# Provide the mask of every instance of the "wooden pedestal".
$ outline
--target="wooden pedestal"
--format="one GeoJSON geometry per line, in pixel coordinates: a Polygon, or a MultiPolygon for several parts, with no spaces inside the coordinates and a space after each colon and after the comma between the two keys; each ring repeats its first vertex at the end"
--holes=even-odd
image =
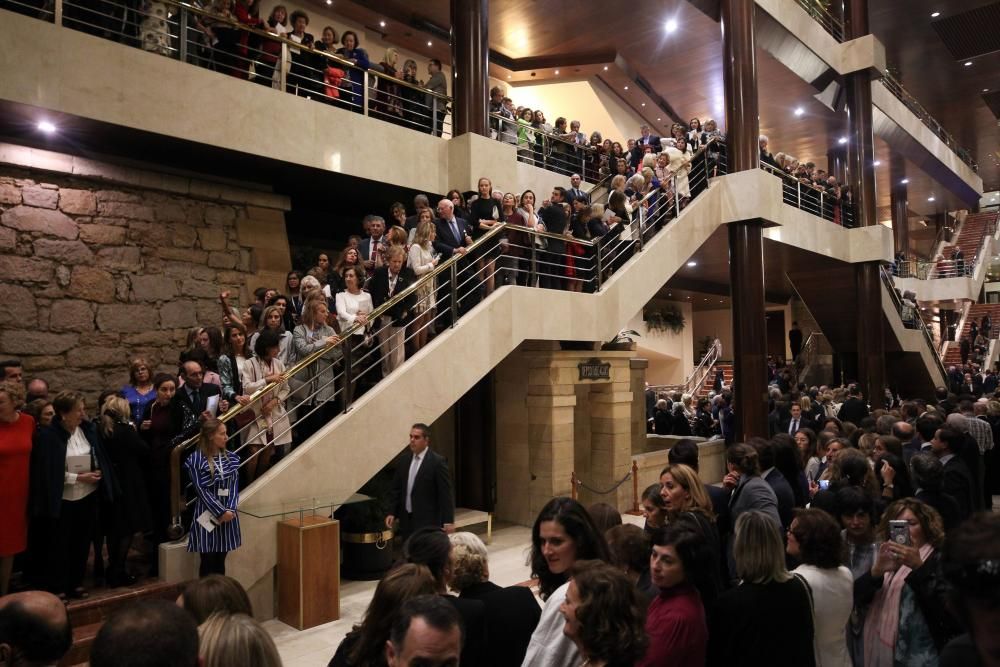
{"type": "Polygon", "coordinates": [[[277,577],[278,581],[278,617],[282,622],[301,630],[340,619],[339,597],[340,575],[339,559],[340,546],[339,521],[317,515],[280,521],[278,527],[277,577]]]}

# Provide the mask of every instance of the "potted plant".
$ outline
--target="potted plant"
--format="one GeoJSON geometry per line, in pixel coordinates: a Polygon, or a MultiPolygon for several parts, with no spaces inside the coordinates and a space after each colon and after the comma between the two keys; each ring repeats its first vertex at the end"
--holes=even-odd
{"type": "Polygon", "coordinates": [[[675,334],[680,334],[684,329],[686,325],[686,321],[682,313],[678,309],[668,306],[661,309],[650,309],[644,313],[644,320],[649,331],[658,332],[664,332],[669,331],[675,334]]]}
{"type": "Polygon", "coordinates": [[[341,506],[333,515],[341,523],[341,539],[343,555],[341,569],[344,578],[356,580],[377,580],[391,567],[393,560],[393,533],[385,527],[384,519],[391,512],[388,504],[394,473],[395,458],[359,489],[359,493],[370,496],[372,500],[341,506]]]}
{"type": "Polygon", "coordinates": [[[607,351],[633,351],[637,348],[633,337],[642,337],[636,331],[629,329],[623,329],[610,341],[602,345],[601,349],[607,351]]]}

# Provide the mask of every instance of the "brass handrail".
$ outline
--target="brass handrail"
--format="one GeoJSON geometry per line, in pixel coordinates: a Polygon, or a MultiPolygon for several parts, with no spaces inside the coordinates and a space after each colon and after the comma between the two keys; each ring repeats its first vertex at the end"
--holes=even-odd
{"type": "MultiPolygon", "coordinates": [[[[708,147],[719,140],[718,137],[712,137],[707,143],[702,146],[696,151],[690,155],[687,164],[689,167],[694,163],[696,158],[701,154],[707,151],[708,147]]],[[[655,195],[659,194],[658,190],[654,189],[645,195],[636,203],[641,205],[651,199],[655,195]]],[[[677,172],[674,172],[671,176],[676,179],[677,172]]]]}

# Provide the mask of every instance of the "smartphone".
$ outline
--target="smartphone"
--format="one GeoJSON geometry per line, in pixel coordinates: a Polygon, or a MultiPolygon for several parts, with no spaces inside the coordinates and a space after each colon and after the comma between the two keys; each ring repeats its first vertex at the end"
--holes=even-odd
{"type": "Polygon", "coordinates": [[[910,538],[909,523],[904,520],[889,520],[889,537],[892,542],[909,546],[911,545],[910,538]]]}
{"type": "Polygon", "coordinates": [[[830,480],[826,479],[828,480],[819,480],[818,485],[820,490],[828,490],[830,485],[830,480]]]}

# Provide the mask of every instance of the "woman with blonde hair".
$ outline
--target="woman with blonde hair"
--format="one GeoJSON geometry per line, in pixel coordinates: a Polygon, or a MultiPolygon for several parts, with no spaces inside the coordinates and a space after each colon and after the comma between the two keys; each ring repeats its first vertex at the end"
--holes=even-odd
{"type": "MultiPolygon", "coordinates": [[[[325,349],[325,353],[300,371],[291,379],[299,417],[300,438],[307,438],[335,416],[337,390],[336,365],[343,357],[342,347],[336,345],[341,339],[328,323],[329,307],[324,299],[314,299],[307,302],[302,318],[302,323],[296,327],[293,333],[293,342],[297,358],[304,359],[325,349]]],[[[287,437],[291,441],[291,432],[287,437]]]]}
{"type": "Polygon", "coordinates": [[[784,544],[777,524],[768,516],[758,511],[753,510],[742,513],[736,521],[733,554],[739,585],[720,595],[710,618],[709,665],[814,665],[814,632],[811,601],[805,584],[786,570],[784,544]],[[781,627],[781,640],[775,641],[774,630],[781,627]]]}
{"type": "MultiPolygon", "coordinates": [[[[688,465],[680,464],[668,464],[660,473],[661,497],[666,505],[667,525],[686,525],[703,537],[706,547],[706,551],[712,556],[709,571],[713,573],[713,579],[716,593],[722,590],[722,543],[711,501],[696,471],[688,465]]],[[[707,606],[712,600],[703,600],[707,606]]]]}
{"type": "Polygon", "coordinates": [[[239,499],[239,456],[225,449],[228,438],[225,422],[211,417],[202,423],[196,448],[186,460],[185,465],[196,496],[187,549],[200,555],[199,577],[211,574],[225,574],[225,560],[228,553],[241,545],[241,535],[237,510],[239,499]]]}
{"type": "MultiPolygon", "coordinates": [[[[439,259],[432,245],[436,237],[436,229],[430,217],[430,209],[424,209],[421,213],[412,244],[409,249],[407,265],[419,279],[429,273],[438,265],[439,259]]],[[[432,279],[426,282],[417,289],[414,308],[415,320],[409,325],[412,333],[414,352],[426,345],[430,331],[430,323],[436,303],[435,285],[436,281],[432,279]]]]}
{"type": "Polygon", "coordinates": [[[219,612],[210,616],[199,628],[199,656],[201,660],[201,667],[229,667],[233,665],[240,665],[248,667],[282,667],[282,661],[273,640],[268,633],[259,623],[246,614],[230,614],[219,612]]]}
{"type": "Polygon", "coordinates": [[[140,437],[130,419],[130,404],[125,398],[115,395],[107,398],[101,408],[100,433],[107,455],[114,468],[118,482],[114,500],[102,504],[101,512],[102,522],[108,538],[109,564],[107,583],[112,587],[129,585],[135,582],[135,577],[126,572],[126,561],[128,552],[135,534],[149,531],[152,527],[151,513],[143,472],[143,464],[150,451],[148,444],[140,437]]]}
{"type": "Polygon", "coordinates": [[[121,392],[130,405],[131,420],[136,424],[141,423],[146,406],[156,398],[156,391],[152,384],[153,368],[146,358],[138,356],[129,360],[129,382],[122,388],[121,392]]]}
{"type": "Polygon", "coordinates": [[[250,336],[248,343],[250,349],[256,353],[257,343],[258,338],[264,331],[269,330],[275,333],[279,340],[279,352],[278,356],[283,366],[290,366],[294,361],[294,353],[292,341],[292,334],[284,328],[284,319],[282,309],[276,305],[265,307],[259,323],[259,330],[250,336]]]}

